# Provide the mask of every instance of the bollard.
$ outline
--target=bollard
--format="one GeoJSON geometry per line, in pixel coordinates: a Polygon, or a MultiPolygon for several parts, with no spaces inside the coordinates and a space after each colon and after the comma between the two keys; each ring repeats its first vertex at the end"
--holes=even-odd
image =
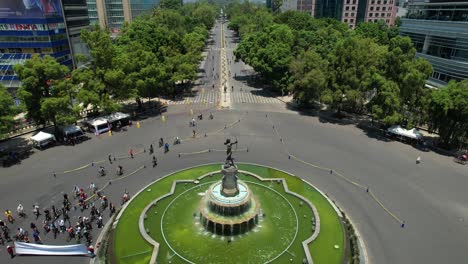
{"type": "Polygon", "coordinates": [[[163,124],[166,120],[166,118],[163,114],[162,119],[161,117],[163,124]]]}
{"type": "Polygon", "coordinates": [[[140,122],[137,122],[137,128],[140,128],[140,122]]]}
{"type": "Polygon", "coordinates": [[[401,222],[401,228],[404,228],[405,226],[405,222],[403,222],[405,221],[401,222]]]}
{"type": "Polygon", "coordinates": [[[111,136],[112,136],[112,132],[113,131],[109,130],[108,135],[111,136]]]}
{"type": "Polygon", "coordinates": [[[292,156],[288,155],[288,159],[291,159],[291,157],[292,156]]]}

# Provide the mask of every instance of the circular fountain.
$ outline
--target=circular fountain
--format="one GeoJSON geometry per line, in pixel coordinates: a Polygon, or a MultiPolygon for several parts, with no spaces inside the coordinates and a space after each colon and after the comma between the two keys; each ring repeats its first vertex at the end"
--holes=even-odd
{"type": "Polygon", "coordinates": [[[207,231],[220,235],[230,236],[244,233],[252,229],[257,224],[260,211],[260,206],[258,201],[244,182],[237,180],[237,167],[233,164],[225,163],[222,168],[223,177],[222,181],[214,183],[206,192],[200,203],[200,221],[207,231]]]}

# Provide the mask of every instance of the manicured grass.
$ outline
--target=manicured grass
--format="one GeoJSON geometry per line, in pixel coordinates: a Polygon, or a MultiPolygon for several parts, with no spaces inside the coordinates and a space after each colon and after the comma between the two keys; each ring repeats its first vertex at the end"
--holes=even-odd
{"type": "Polygon", "coordinates": [[[314,204],[318,212],[322,223],[320,233],[314,242],[309,245],[314,263],[327,263],[334,264],[343,263],[344,253],[344,232],[342,223],[340,218],[335,211],[326,198],[324,197],[316,190],[309,185],[305,183],[298,177],[291,177],[283,172],[269,168],[246,164],[240,164],[238,169],[249,171],[263,177],[280,178],[285,178],[288,184],[290,190],[302,195],[314,204]],[[335,245],[339,245],[339,249],[334,248],[335,245]]]}
{"type": "Polygon", "coordinates": [[[122,264],[127,264],[148,263],[151,257],[152,246],[144,240],[139,231],[138,226],[139,217],[146,205],[157,197],[161,196],[169,192],[174,180],[187,179],[192,179],[212,171],[219,170],[221,165],[208,165],[186,170],[176,173],[155,183],[150,186],[151,192],[144,191],[141,194],[134,198],[120,218],[115,233],[115,237],[114,250],[117,261],[122,264]],[[132,257],[127,257],[144,252],[149,252],[145,254],[132,257]]]}
{"type": "MultiPolygon", "coordinates": [[[[292,257],[297,262],[301,262],[305,255],[301,245],[302,241],[312,235],[311,225],[312,211],[308,206],[300,206],[301,200],[296,197],[285,192],[282,185],[275,182],[262,182],[251,176],[239,175],[241,179],[246,182],[260,204],[263,212],[267,215],[259,222],[259,227],[248,233],[240,236],[234,236],[232,243],[227,243],[227,237],[214,236],[210,233],[204,231],[203,227],[198,224],[198,219],[192,215],[198,212],[201,198],[200,194],[206,191],[211,184],[221,179],[221,174],[202,180],[199,185],[182,183],[178,184],[176,191],[173,196],[166,198],[148,211],[148,218],[145,222],[145,227],[150,230],[150,235],[157,241],[163,241],[160,224],[163,212],[168,208],[164,216],[163,227],[166,238],[174,250],[184,257],[196,263],[264,263],[280,255],[292,243],[291,247],[275,263],[285,263],[292,257]],[[296,215],[293,208],[295,209],[300,223],[296,224],[296,215]],[[294,238],[297,232],[298,237],[294,238]]],[[[158,263],[168,263],[169,259],[173,263],[184,263],[176,256],[172,256],[173,252],[168,246],[161,244],[158,263]]]]}
{"type": "MultiPolygon", "coordinates": [[[[174,180],[187,179],[194,179],[206,173],[220,169],[220,164],[202,166],[176,173],[157,182],[148,187],[151,191],[145,191],[135,198],[123,214],[115,231],[115,238],[114,249],[116,257],[118,263],[148,263],[151,256],[152,247],[141,236],[138,229],[138,219],[145,206],[156,198],[169,192],[174,180]]],[[[299,194],[310,200],[318,210],[321,221],[321,230],[318,237],[309,247],[315,263],[326,263],[334,264],[343,263],[344,247],[344,235],[341,221],[332,207],[320,193],[297,177],[293,177],[280,171],[260,166],[244,164],[238,164],[239,169],[249,171],[265,178],[285,178],[290,190],[299,194]],[[335,245],[339,245],[339,249],[334,249],[335,245]]],[[[172,263],[183,263],[183,261],[173,254],[160,240],[161,245],[158,263],[165,263],[170,259],[172,263]]],[[[289,263],[290,254],[299,254],[301,249],[295,242],[288,253],[277,259],[278,263],[289,263]]],[[[298,217],[300,226],[310,226],[310,215],[305,217],[298,217]]],[[[306,232],[298,233],[297,241],[302,241],[311,235],[306,232]]],[[[177,188],[175,193],[179,193],[195,185],[191,184],[183,184],[182,188],[177,188]]],[[[301,208],[298,199],[294,197],[289,200],[295,208],[301,208]]],[[[163,212],[152,212],[151,218],[160,219],[163,212]]],[[[171,199],[163,199],[160,205],[168,204],[171,199]]],[[[277,184],[273,184],[272,187],[276,188],[277,184]]],[[[193,207],[190,215],[195,211],[193,207]]],[[[240,174],[241,180],[245,177],[240,174]]],[[[214,180],[209,177],[207,181],[214,180]]]]}

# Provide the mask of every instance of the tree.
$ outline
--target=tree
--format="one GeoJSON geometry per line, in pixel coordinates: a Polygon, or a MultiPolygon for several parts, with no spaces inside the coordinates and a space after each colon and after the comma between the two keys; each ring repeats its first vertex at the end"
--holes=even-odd
{"type": "Polygon", "coordinates": [[[14,66],[15,71],[18,75],[21,82],[21,86],[18,91],[19,96],[25,104],[27,112],[27,116],[33,120],[38,124],[44,124],[49,121],[56,125],[69,123],[75,121],[77,117],[71,104],[71,87],[68,85],[63,85],[62,82],[70,70],[65,66],[61,65],[53,58],[49,56],[40,57],[34,56],[25,62],[24,65],[19,64],[14,66]]]}
{"type": "Polygon", "coordinates": [[[377,43],[383,45],[388,45],[391,39],[398,36],[399,32],[398,27],[389,27],[383,19],[376,22],[363,22],[358,24],[353,33],[360,36],[364,38],[371,38],[377,43]]]}
{"type": "Polygon", "coordinates": [[[81,35],[82,40],[87,44],[90,50],[91,59],[88,67],[79,68],[73,72],[73,82],[82,86],[78,94],[78,97],[85,107],[92,106],[94,111],[102,110],[105,112],[112,112],[119,109],[118,100],[126,99],[135,95],[135,88],[132,86],[125,86],[123,82],[125,75],[120,66],[116,62],[117,51],[109,35],[109,32],[101,30],[96,26],[92,31],[82,30],[81,35]]]}
{"type": "Polygon", "coordinates": [[[182,5],[182,0],[161,0],[159,3],[159,7],[163,9],[177,9],[181,7],[182,5]]]}
{"type": "Polygon", "coordinates": [[[289,65],[292,59],[292,47],[294,43],[294,37],[290,28],[286,25],[274,24],[259,32],[250,34],[246,38],[242,40],[235,52],[236,58],[241,59],[246,63],[252,66],[255,70],[261,74],[263,78],[272,84],[275,89],[286,89],[288,85],[288,73],[289,65]]]}
{"type": "Polygon", "coordinates": [[[328,89],[324,91],[321,100],[325,103],[329,104],[340,113],[343,108],[345,102],[353,111],[360,110],[365,100],[365,93],[369,91],[372,87],[374,73],[378,73],[380,66],[382,65],[385,52],[385,49],[375,43],[370,39],[363,39],[355,37],[348,37],[338,42],[333,52],[329,57],[330,63],[330,79],[328,89]]]}
{"type": "Polygon", "coordinates": [[[464,80],[460,82],[451,81],[446,87],[434,91],[429,95],[428,112],[429,119],[428,121],[430,131],[438,131],[441,139],[442,145],[460,147],[458,148],[467,147],[468,143],[468,80],[464,80]]]}
{"type": "Polygon", "coordinates": [[[16,111],[13,99],[12,98],[6,87],[0,84],[0,135],[6,133],[10,131],[14,124],[14,118],[13,118],[16,111]]]}
{"type": "Polygon", "coordinates": [[[399,92],[400,92],[397,84],[391,80],[387,80],[383,77],[377,74],[374,75],[374,80],[376,92],[375,96],[371,100],[368,105],[371,111],[373,119],[380,120],[387,125],[393,125],[401,121],[400,107],[401,107],[399,92]]]}
{"type": "Polygon", "coordinates": [[[313,50],[309,50],[298,55],[295,60],[294,59],[290,66],[290,70],[292,75],[292,81],[289,88],[296,100],[302,105],[307,105],[320,98],[322,91],[326,88],[327,80],[328,80],[327,75],[328,62],[320,57],[321,56],[313,50]]]}

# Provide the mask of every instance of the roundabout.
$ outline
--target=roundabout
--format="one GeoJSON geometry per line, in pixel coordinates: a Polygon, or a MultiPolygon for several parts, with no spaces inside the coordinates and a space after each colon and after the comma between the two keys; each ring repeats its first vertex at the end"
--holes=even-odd
{"type": "MultiPolygon", "coordinates": [[[[158,263],[310,263],[339,263],[350,257],[346,250],[346,234],[341,214],[331,202],[310,184],[291,174],[264,166],[248,164],[239,164],[238,176],[241,189],[247,187],[255,198],[254,202],[260,209],[256,221],[248,221],[253,226],[234,227],[238,220],[244,218],[244,214],[229,216],[218,216],[217,222],[230,221],[233,229],[225,230],[209,227],[201,214],[200,206],[213,188],[217,187],[222,177],[219,164],[197,166],[168,175],[144,188],[128,205],[126,209],[120,213],[115,230],[112,234],[114,247],[107,251],[115,255],[109,259],[119,259],[118,263],[149,263],[153,258],[158,263]],[[132,223],[138,211],[143,222],[139,232],[126,224],[132,223]],[[140,251],[132,250],[134,242],[140,251]],[[151,239],[145,240],[147,234],[151,239]],[[132,244],[125,243],[130,239],[132,244]],[[243,232],[240,228],[246,228],[243,232]]],[[[216,215],[215,210],[207,209],[208,214],[216,215]]]]}

